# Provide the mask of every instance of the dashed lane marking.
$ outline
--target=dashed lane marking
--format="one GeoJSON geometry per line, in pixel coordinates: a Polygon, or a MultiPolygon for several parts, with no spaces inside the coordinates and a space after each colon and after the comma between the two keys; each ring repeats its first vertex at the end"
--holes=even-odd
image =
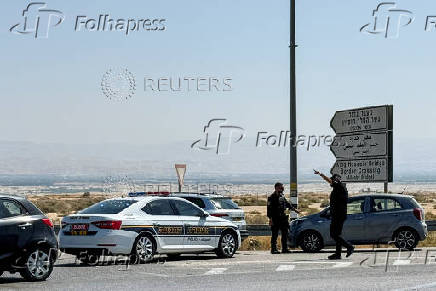
{"type": "Polygon", "coordinates": [[[279,265],[276,269],[277,272],[284,271],[290,271],[294,270],[295,266],[296,265],[279,265]]]}
{"type": "Polygon", "coordinates": [[[338,263],[334,263],[336,264],[331,267],[333,268],[342,268],[351,266],[354,263],[352,262],[336,262],[338,263]]]}
{"type": "Polygon", "coordinates": [[[205,273],[203,274],[206,275],[215,275],[224,273],[227,269],[228,268],[213,268],[211,269],[205,273]]]}
{"type": "Polygon", "coordinates": [[[409,265],[411,262],[411,260],[399,259],[398,259],[393,262],[393,266],[409,265]]]}

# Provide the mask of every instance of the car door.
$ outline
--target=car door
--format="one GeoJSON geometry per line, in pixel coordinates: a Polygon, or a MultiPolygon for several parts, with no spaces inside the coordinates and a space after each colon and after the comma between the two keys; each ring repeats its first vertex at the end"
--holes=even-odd
{"type": "Polygon", "coordinates": [[[173,199],[172,204],[177,212],[180,216],[183,221],[185,233],[184,243],[185,249],[198,250],[205,250],[214,249],[217,243],[217,239],[215,233],[214,223],[210,221],[210,217],[201,209],[195,205],[191,203],[181,200],[173,199]]]}
{"type": "Polygon", "coordinates": [[[391,240],[394,231],[398,224],[398,222],[401,218],[402,207],[400,203],[393,198],[383,197],[370,197],[369,210],[367,221],[368,229],[368,236],[372,242],[387,242],[391,240]]]}
{"type": "Polygon", "coordinates": [[[160,247],[164,250],[179,250],[183,249],[183,222],[181,218],[175,213],[173,208],[170,204],[169,199],[165,198],[158,198],[148,202],[143,209],[147,214],[151,214],[153,221],[153,228],[157,234],[157,238],[160,247]]]}
{"type": "Polygon", "coordinates": [[[0,260],[7,258],[22,248],[31,237],[33,233],[33,221],[28,214],[26,209],[17,201],[11,199],[1,198],[0,201],[0,240],[1,244],[0,251],[0,260]]]}
{"type": "Polygon", "coordinates": [[[367,240],[366,235],[366,215],[365,211],[366,203],[366,197],[355,197],[349,199],[347,205],[347,218],[344,224],[343,230],[342,234],[345,239],[354,242],[363,242],[367,240]]]}

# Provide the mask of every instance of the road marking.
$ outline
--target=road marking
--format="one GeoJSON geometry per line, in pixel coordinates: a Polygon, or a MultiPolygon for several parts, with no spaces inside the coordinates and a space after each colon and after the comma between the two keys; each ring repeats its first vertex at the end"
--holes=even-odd
{"type": "Polygon", "coordinates": [[[350,266],[354,263],[352,262],[336,262],[335,265],[332,266],[332,268],[342,268],[350,266]]]}
{"type": "Polygon", "coordinates": [[[296,265],[279,265],[276,269],[277,272],[284,271],[290,271],[294,270],[295,266],[296,265]]]}
{"type": "Polygon", "coordinates": [[[398,291],[413,290],[425,289],[429,288],[436,287],[436,282],[432,282],[434,283],[430,283],[416,286],[412,287],[409,287],[401,289],[395,289],[395,291],[398,291]]]}
{"type": "Polygon", "coordinates": [[[411,262],[411,260],[398,259],[394,261],[393,264],[394,266],[409,265],[411,262]]]}
{"type": "Polygon", "coordinates": [[[206,275],[215,275],[224,273],[227,269],[228,268],[213,268],[211,269],[205,273],[203,274],[206,275]]]}

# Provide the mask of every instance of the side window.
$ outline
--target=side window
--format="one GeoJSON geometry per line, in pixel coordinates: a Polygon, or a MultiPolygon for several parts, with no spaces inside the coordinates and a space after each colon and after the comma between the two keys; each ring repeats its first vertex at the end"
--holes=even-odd
{"type": "Polygon", "coordinates": [[[193,203],[199,207],[203,209],[206,207],[204,202],[201,198],[189,197],[185,197],[183,198],[191,202],[192,203],[193,203]]]}
{"type": "Polygon", "coordinates": [[[201,210],[189,203],[177,200],[173,200],[174,205],[179,215],[184,216],[199,216],[203,214],[203,213],[201,210]]]}
{"type": "Polygon", "coordinates": [[[365,199],[363,198],[359,199],[355,199],[348,202],[347,207],[347,211],[348,215],[356,214],[360,214],[364,213],[364,211],[365,199]]]}
{"type": "Polygon", "coordinates": [[[161,199],[157,200],[154,200],[150,202],[144,207],[141,209],[148,214],[157,215],[175,215],[175,214],[169,202],[169,200],[165,199],[161,199]]]}
{"type": "Polygon", "coordinates": [[[5,218],[18,216],[23,215],[27,213],[25,209],[18,203],[14,201],[8,200],[0,200],[0,219],[5,218]]]}
{"type": "Polygon", "coordinates": [[[371,200],[371,212],[376,212],[387,211],[398,210],[402,209],[402,207],[400,203],[394,199],[388,198],[375,198],[371,200]]]}

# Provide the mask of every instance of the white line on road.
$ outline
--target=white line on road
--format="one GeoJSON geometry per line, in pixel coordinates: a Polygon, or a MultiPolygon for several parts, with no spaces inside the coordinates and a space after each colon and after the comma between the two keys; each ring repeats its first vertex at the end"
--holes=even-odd
{"type": "Polygon", "coordinates": [[[213,268],[211,269],[205,273],[203,274],[206,275],[215,275],[224,273],[227,269],[228,268],[213,268]]]}
{"type": "Polygon", "coordinates": [[[409,265],[411,262],[411,260],[399,259],[398,259],[394,261],[393,264],[394,266],[409,265]]]}
{"type": "Polygon", "coordinates": [[[398,291],[413,290],[425,289],[429,288],[436,287],[436,282],[434,282],[432,283],[424,284],[412,287],[409,287],[401,289],[395,289],[395,291],[398,291]]]}
{"type": "Polygon", "coordinates": [[[336,262],[335,265],[332,266],[332,268],[342,268],[350,266],[354,263],[352,262],[336,262]]]}
{"type": "Polygon", "coordinates": [[[290,271],[294,270],[295,266],[296,265],[279,265],[276,269],[276,271],[290,271]]]}

